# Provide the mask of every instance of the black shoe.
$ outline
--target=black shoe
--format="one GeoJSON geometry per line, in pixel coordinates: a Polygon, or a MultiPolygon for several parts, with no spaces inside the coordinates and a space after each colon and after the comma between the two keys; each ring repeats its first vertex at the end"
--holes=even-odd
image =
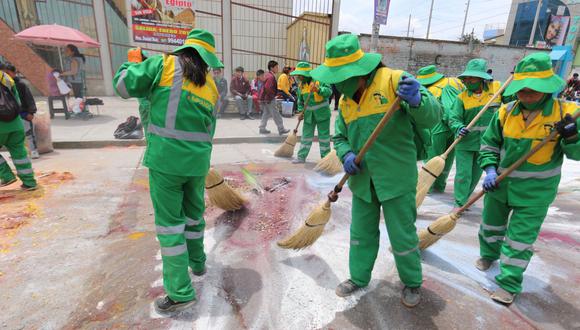
{"type": "Polygon", "coordinates": [[[279,131],[279,134],[280,136],[286,134],[290,132],[290,129],[283,129],[279,131]]]}
{"type": "Polygon", "coordinates": [[[345,297],[349,296],[353,294],[362,288],[357,285],[350,279],[343,282],[338,285],[335,291],[336,295],[340,297],[345,297]]]}
{"type": "Polygon", "coordinates": [[[250,114],[247,114],[246,117],[246,119],[252,120],[256,119],[250,114]]]}
{"type": "Polygon", "coordinates": [[[405,286],[402,292],[401,297],[402,304],[408,307],[412,308],[418,305],[421,299],[421,292],[419,287],[415,288],[412,288],[405,286]]]}
{"type": "Polygon", "coordinates": [[[260,129],[259,132],[259,134],[269,134],[272,132],[266,129],[260,129]]]}
{"type": "Polygon", "coordinates": [[[204,265],[204,268],[202,270],[198,271],[193,271],[192,269],[192,273],[196,276],[202,276],[206,274],[207,270],[207,269],[204,265]]]}
{"type": "Polygon", "coordinates": [[[194,304],[196,301],[195,299],[185,302],[176,302],[172,300],[167,296],[163,297],[165,298],[160,298],[155,301],[155,308],[158,313],[170,313],[179,312],[184,310],[194,304]]]}
{"type": "Polygon", "coordinates": [[[38,185],[32,186],[30,186],[23,184],[22,183],[21,188],[22,190],[27,191],[33,191],[38,189],[38,185]]]}
{"type": "Polygon", "coordinates": [[[240,120],[244,120],[248,117],[246,115],[240,115],[240,120]]]}
{"type": "Polygon", "coordinates": [[[0,179],[0,187],[3,187],[8,186],[17,181],[17,179],[15,178],[13,179],[12,179],[8,181],[1,181],[0,179]]]}

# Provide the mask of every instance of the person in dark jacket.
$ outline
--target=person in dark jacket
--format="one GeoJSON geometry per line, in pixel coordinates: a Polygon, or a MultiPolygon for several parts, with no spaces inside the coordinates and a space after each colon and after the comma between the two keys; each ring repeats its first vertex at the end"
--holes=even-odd
{"type": "Polygon", "coordinates": [[[275,98],[278,92],[278,88],[276,78],[275,76],[279,69],[278,63],[272,60],[268,62],[268,72],[265,73],[264,84],[260,98],[263,113],[259,129],[259,134],[267,134],[271,133],[266,128],[269,118],[273,117],[275,123],[278,129],[279,135],[287,134],[290,130],[284,128],[283,120],[276,107],[276,102],[275,98]]]}
{"type": "Polygon", "coordinates": [[[222,68],[213,68],[213,77],[219,94],[219,98],[216,104],[215,110],[217,118],[221,117],[227,107],[229,102],[228,97],[228,84],[227,80],[223,77],[222,68]]]}
{"type": "Polygon", "coordinates": [[[37,111],[35,100],[30,89],[22,79],[17,76],[17,71],[14,65],[10,64],[6,64],[3,71],[10,76],[14,81],[20,97],[22,111],[20,115],[23,120],[25,131],[28,148],[30,151],[31,158],[36,159],[40,157],[37,149],[36,138],[32,121],[37,111]]]}

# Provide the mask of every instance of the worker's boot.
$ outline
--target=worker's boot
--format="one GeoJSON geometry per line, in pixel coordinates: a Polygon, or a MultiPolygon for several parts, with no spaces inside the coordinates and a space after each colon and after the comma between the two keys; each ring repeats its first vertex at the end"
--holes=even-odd
{"type": "Polygon", "coordinates": [[[4,187],[10,185],[18,180],[15,178],[9,180],[3,181],[5,180],[0,180],[0,187],[4,187]]]}
{"type": "Polygon", "coordinates": [[[421,296],[420,287],[414,288],[409,287],[405,286],[403,289],[401,296],[401,300],[403,304],[404,305],[411,308],[417,306],[421,300],[421,296]]]}
{"type": "Polygon", "coordinates": [[[27,191],[34,191],[38,189],[38,185],[33,186],[29,186],[25,184],[22,184],[21,187],[22,190],[27,191]]]}
{"type": "Polygon", "coordinates": [[[479,258],[475,263],[476,268],[481,271],[485,272],[486,271],[492,266],[493,262],[493,260],[491,260],[483,258],[479,258]]]}
{"type": "Polygon", "coordinates": [[[507,305],[509,305],[514,301],[516,294],[511,293],[507,291],[502,288],[499,288],[491,294],[491,299],[497,302],[507,305]]]}
{"type": "Polygon", "coordinates": [[[204,265],[203,269],[199,270],[193,270],[192,268],[192,273],[196,276],[202,276],[206,274],[207,270],[205,266],[204,265]]]}
{"type": "Polygon", "coordinates": [[[155,308],[158,313],[165,313],[163,314],[169,313],[180,312],[193,305],[196,301],[195,299],[185,302],[176,302],[167,296],[163,297],[165,298],[160,298],[155,301],[155,308]]]}
{"type": "Polygon", "coordinates": [[[351,295],[360,289],[361,289],[361,287],[357,285],[349,279],[343,282],[338,285],[335,291],[338,297],[346,297],[351,295]]]}

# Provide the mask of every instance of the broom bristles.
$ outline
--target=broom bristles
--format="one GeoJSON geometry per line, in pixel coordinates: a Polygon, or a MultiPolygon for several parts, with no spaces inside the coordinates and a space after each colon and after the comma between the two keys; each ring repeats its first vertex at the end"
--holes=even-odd
{"type": "Polygon", "coordinates": [[[331,214],[330,202],[326,201],[318,206],[311,212],[303,225],[298,230],[288,237],[277,242],[279,247],[289,249],[299,250],[311,246],[323,233],[325,225],[329,222],[331,214]]]}
{"type": "Polygon", "coordinates": [[[314,170],[315,171],[328,175],[335,175],[342,172],[343,166],[335,150],[334,149],[318,162],[314,170]]]}
{"type": "Polygon", "coordinates": [[[425,229],[420,230],[418,235],[419,237],[419,247],[422,251],[426,249],[437,242],[439,240],[446,234],[450,232],[455,228],[457,220],[460,218],[460,214],[452,213],[441,217],[432,223],[425,229]]]}
{"type": "Polygon", "coordinates": [[[428,161],[422,168],[419,172],[417,184],[416,203],[416,208],[420,207],[429,191],[431,187],[437,178],[442,172],[444,168],[445,164],[445,160],[442,156],[437,156],[428,161]]]}
{"type": "Polygon", "coordinates": [[[233,211],[241,209],[247,201],[239,192],[229,186],[218,171],[212,168],[211,168],[206,177],[205,185],[210,203],[215,206],[226,211],[233,211]]]}
{"type": "Polygon", "coordinates": [[[290,158],[292,157],[294,153],[294,149],[298,141],[297,135],[293,130],[287,137],[280,147],[279,147],[273,155],[277,157],[290,158]]]}

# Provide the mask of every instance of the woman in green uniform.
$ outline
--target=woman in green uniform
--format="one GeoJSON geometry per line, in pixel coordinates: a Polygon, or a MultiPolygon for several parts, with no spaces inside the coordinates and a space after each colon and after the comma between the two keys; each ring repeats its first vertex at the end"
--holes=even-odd
{"type": "Polygon", "coordinates": [[[329,41],[326,46],[326,57],[323,64],[311,72],[313,79],[328,84],[334,84],[343,95],[339,105],[340,110],[335,125],[334,146],[346,172],[352,175],[348,182],[352,193],[352,221],[350,229],[350,253],[349,258],[350,278],[339,285],[336,290],[338,296],[344,297],[369,284],[373,267],[379,250],[379,224],[381,207],[383,213],[399,276],[405,286],[402,293],[402,303],[411,308],[419,303],[422,280],[421,263],[415,224],[416,212],[417,159],[420,152],[415,144],[416,130],[432,128],[439,120],[439,106],[437,100],[411,76],[402,71],[388,68],[381,63],[381,54],[362,52],[357,36],[345,33],[329,41]],[[360,164],[355,163],[355,158],[373,131],[395,100],[398,94],[403,100],[399,108],[368,151],[360,164]]]}
{"type": "Polygon", "coordinates": [[[206,30],[194,29],[189,34],[183,45],[170,54],[151,57],[141,63],[127,62],[120,67],[114,79],[115,90],[123,98],[135,97],[149,99],[151,103],[147,137],[147,147],[143,164],[149,168],[150,191],[155,213],[155,222],[163,263],[163,282],[167,296],[156,301],[155,306],[159,312],[172,312],[182,310],[194,303],[195,295],[188,272],[188,266],[192,269],[194,275],[204,275],[206,257],[203,244],[204,218],[204,183],[209,167],[215,123],[213,112],[219,94],[208,68],[224,67],[216,56],[214,36],[206,30]]]}
{"type": "Polygon", "coordinates": [[[315,129],[318,129],[318,136],[321,158],[324,158],[330,151],[330,123],[331,113],[329,105],[329,98],[332,93],[332,89],[328,85],[312,80],[310,73],[311,69],[311,65],[307,62],[299,62],[294,70],[290,75],[295,77],[299,80],[298,97],[298,111],[304,120],[301,141],[301,145],[297,158],[292,162],[297,163],[304,163],[307,157],[313,142],[315,129]],[[304,104],[309,100],[307,105],[304,104]]]}
{"type": "Polygon", "coordinates": [[[544,53],[534,53],[524,58],[516,67],[513,81],[505,91],[505,96],[516,95],[517,100],[502,107],[493,117],[489,127],[483,136],[480,157],[480,167],[486,171],[483,187],[487,192],[484,200],[483,219],[479,232],[480,256],[475,266],[482,271],[488,270],[495,260],[500,260],[500,274],[495,277],[500,288],[493,293],[491,299],[509,305],[522,290],[523,275],[533,254],[533,245],[536,240],[550,205],[555,199],[558,189],[564,156],[573,160],[580,160],[580,142],[578,128],[580,122],[573,120],[571,116],[578,111],[577,103],[563,102],[551,96],[555,93],[560,92],[565,85],[565,81],[553,73],[550,57],[544,53]],[[521,158],[550,133],[555,128],[559,133],[558,138],[549,142],[497,186],[495,182],[500,173],[521,158]]]}

